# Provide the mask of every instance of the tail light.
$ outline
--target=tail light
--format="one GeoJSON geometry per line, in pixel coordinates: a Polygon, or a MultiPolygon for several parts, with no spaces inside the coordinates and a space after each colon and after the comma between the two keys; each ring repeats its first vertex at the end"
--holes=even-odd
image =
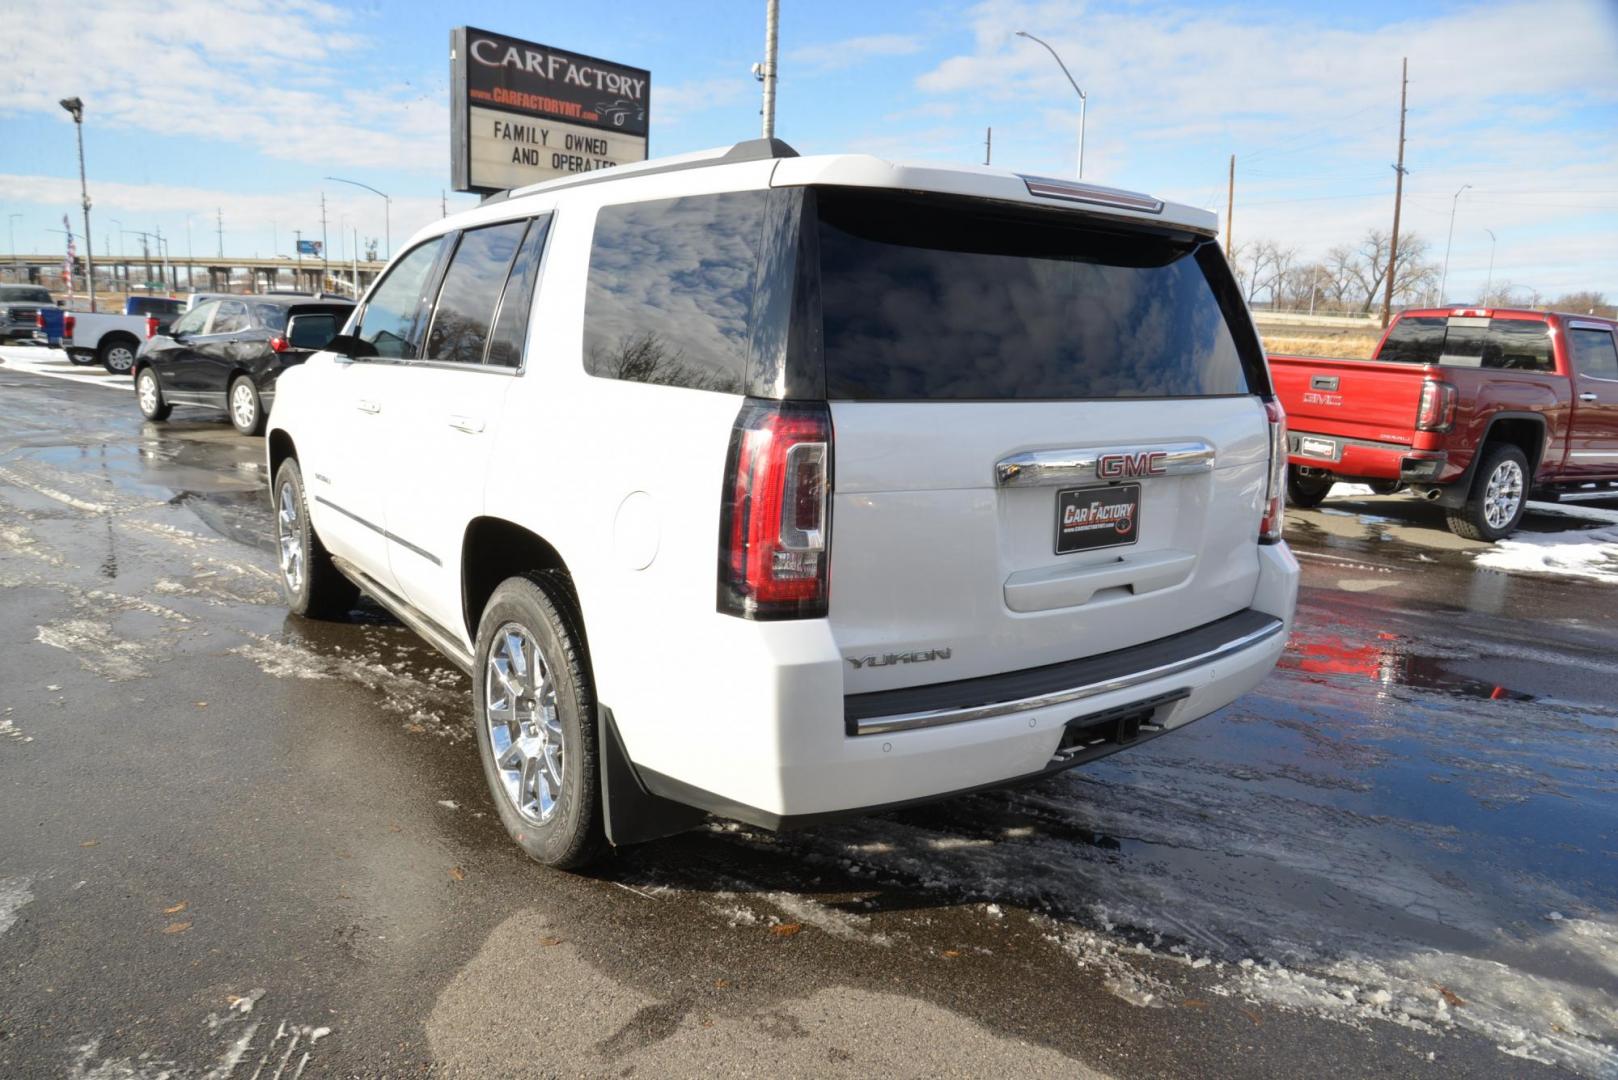
{"type": "Polygon", "coordinates": [[[1451,430],[1455,419],[1458,395],[1455,387],[1449,383],[1433,379],[1428,379],[1423,382],[1416,425],[1417,431],[1444,432],[1451,430]]]}
{"type": "Polygon", "coordinates": [[[824,404],[748,401],[739,414],[731,437],[723,490],[719,549],[718,611],[748,619],[767,620],[823,617],[827,614],[832,432],[829,410],[824,404]]]}
{"type": "Polygon", "coordinates": [[[76,322],[75,316],[71,314],[65,314],[63,318],[63,338],[70,341],[73,339],[76,322]]]}
{"type": "Polygon", "coordinates": [[[42,311],[36,311],[35,321],[36,329],[43,330],[46,328],[45,323],[44,316],[42,311]]]}
{"type": "Polygon", "coordinates": [[[1261,520],[1259,542],[1268,544],[1279,543],[1282,538],[1284,522],[1284,497],[1288,450],[1285,413],[1278,401],[1270,400],[1265,402],[1269,430],[1270,458],[1264,513],[1261,520]]]}
{"type": "Polygon", "coordinates": [[[286,337],[278,334],[271,337],[269,341],[269,346],[272,351],[277,354],[285,352],[289,347],[289,343],[286,337]]]}
{"type": "Polygon", "coordinates": [[[145,330],[146,338],[150,340],[156,337],[159,331],[159,321],[157,317],[153,315],[148,315],[145,322],[145,330]]]}

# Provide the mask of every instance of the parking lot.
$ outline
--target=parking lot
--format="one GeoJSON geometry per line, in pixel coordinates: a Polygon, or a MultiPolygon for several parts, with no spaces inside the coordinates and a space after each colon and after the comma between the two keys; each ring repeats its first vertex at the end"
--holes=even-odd
{"type": "Polygon", "coordinates": [[[1496,547],[1456,538],[1433,506],[1345,491],[1287,523],[1304,575],[1296,629],[1280,668],[1254,693],[1184,732],[1033,786],[780,835],[724,822],[615,855],[590,875],[554,872],[527,861],[495,820],[472,740],[467,679],[379,609],[341,625],[288,617],[277,584],[261,444],[202,411],[144,424],[126,380],[70,365],[51,350],[0,348],[0,776],[0,1075],[122,1078],[353,1075],[1210,1075],[1618,1075],[1618,500],[1533,506],[1520,536],[1496,547]]]}

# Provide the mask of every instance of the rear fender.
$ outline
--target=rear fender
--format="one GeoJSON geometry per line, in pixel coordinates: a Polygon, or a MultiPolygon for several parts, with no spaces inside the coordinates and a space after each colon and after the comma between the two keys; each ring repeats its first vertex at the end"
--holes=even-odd
{"type": "Polygon", "coordinates": [[[1457,509],[1464,506],[1469,496],[1478,464],[1490,442],[1510,442],[1522,448],[1528,460],[1530,477],[1535,478],[1545,458],[1548,430],[1544,415],[1535,412],[1503,411],[1493,415],[1466,468],[1453,482],[1437,487],[1413,486],[1413,490],[1422,497],[1448,509],[1457,509]]]}

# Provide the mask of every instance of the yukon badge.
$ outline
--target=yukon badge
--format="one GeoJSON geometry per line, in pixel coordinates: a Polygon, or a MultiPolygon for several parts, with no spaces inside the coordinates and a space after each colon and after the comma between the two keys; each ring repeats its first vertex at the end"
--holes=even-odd
{"type": "Polygon", "coordinates": [[[951,659],[952,652],[951,647],[940,648],[902,653],[889,653],[881,655],[869,655],[862,657],[844,657],[856,669],[882,667],[897,664],[907,664],[951,659]]]}
{"type": "Polygon", "coordinates": [[[1107,480],[1164,475],[1168,472],[1163,460],[1167,455],[1162,451],[1144,451],[1136,453],[1104,453],[1097,458],[1096,474],[1099,479],[1107,480]]]}

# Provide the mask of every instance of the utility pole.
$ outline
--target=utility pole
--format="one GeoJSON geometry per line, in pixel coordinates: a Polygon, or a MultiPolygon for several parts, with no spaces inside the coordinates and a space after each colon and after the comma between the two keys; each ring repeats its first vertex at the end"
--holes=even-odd
{"type": "Polygon", "coordinates": [[[1488,272],[1484,292],[1479,299],[1482,304],[1488,304],[1488,297],[1489,291],[1492,286],[1492,270],[1495,258],[1496,238],[1492,230],[1485,228],[1484,230],[1491,238],[1491,249],[1488,272]]]}
{"type": "Polygon", "coordinates": [[[327,228],[326,205],[323,190],[321,194],[322,253],[322,277],[321,288],[316,292],[323,292],[326,287],[326,279],[329,275],[329,260],[326,249],[327,243],[327,228]]]}
{"type": "Polygon", "coordinates": [[[991,164],[992,152],[992,127],[986,128],[985,149],[985,159],[984,163],[986,167],[991,164]]]}
{"type": "Polygon", "coordinates": [[[216,224],[218,243],[218,247],[217,256],[222,259],[223,255],[222,226],[222,208],[216,208],[216,224]]]}
{"type": "Polygon", "coordinates": [[[1386,330],[1391,318],[1391,308],[1397,264],[1403,177],[1406,173],[1404,162],[1408,77],[1408,57],[1402,60],[1400,126],[1397,164],[1393,166],[1396,172],[1396,193],[1389,258],[1381,317],[1381,327],[1386,330]]]}
{"type": "Polygon", "coordinates": [[[1233,204],[1234,194],[1234,177],[1236,157],[1233,153],[1230,157],[1227,196],[1227,205],[1225,245],[1225,253],[1228,260],[1233,258],[1232,235],[1233,204]]]}
{"type": "Polygon", "coordinates": [[[301,269],[302,263],[301,230],[295,229],[295,244],[296,262],[297,268],[295,280],[295,288],[302,289],[301,269]]]}
{"type": "Polygon", "coordinates": [[[441,218],[447,218],[447,195],[444,189],[441,189],[441,218]]]}
{"type": "Polygon", "coordinates": [[[775,110],[777,70],[779,0],[767,0],[766,11],[765,59],[762,65],[755,65],[755,74],[763,84],[762,95],[762,136],[767,139],[775,137],[775,110]]]}

